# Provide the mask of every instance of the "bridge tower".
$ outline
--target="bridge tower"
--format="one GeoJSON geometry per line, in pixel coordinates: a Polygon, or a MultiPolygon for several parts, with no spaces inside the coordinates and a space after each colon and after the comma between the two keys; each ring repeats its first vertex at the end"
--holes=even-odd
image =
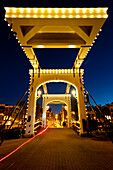
{"type": "Polygon", "coordinates": [[[80,69],[80,67],[91,48],[105,21],[107,17],[107,8],[11,8],[5,7],[6,12],[5,17],[9,25],[12,29],[12,31],[16,33],[16,37],[21,47],[25,53],[33,67],[29,72],[30,76],[30,91],[28,109],[27,115],[28,117],[26,131],[26,135],[30,136],[34,135],[34,118],[36,107],[36,93],[37,89],[42,85],[44,85],[49,82],[65,82],[69,84],[74,86],[77,90],[77,94],[78,110],[80,125],[80,134],[84,132],[82,120],[86,118],[86,113],[84,100],[83,77],[84,70],[80,69]],[[79,48],[78,56],[75,56],[75,61],[72,68],[66,69],[41,69],[37,58],[34,52],[33,48],[79,48]]]}

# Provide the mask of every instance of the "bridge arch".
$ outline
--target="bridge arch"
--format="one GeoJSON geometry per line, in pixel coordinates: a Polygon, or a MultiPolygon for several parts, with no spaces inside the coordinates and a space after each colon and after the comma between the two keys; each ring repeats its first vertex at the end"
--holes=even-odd
{"type": "MultiPolygon", "coordinates": [[[[43,112],[42,119],[44,127],[45,127],[46,123],[46,105],[51,102],[54,101],[54,102],[57,101],[61,101],[67,105],[67,111],[68,123],[68,127],[70,127],[71,121],[71,95],[69,94],[44,94],[43,97],[43,112]]],[[[64,119],[63,120],[64,122],[64,119]]]]}
{"type": "MultiPolygon", "coordinates": [[[[67,109],[66,108],[67,112],[67,116],[68,114],[68,109],[69,107],[67,102],[62,100],[53,100],[49,101],[46,105],[47,107],[48,104],[61,104],[66,105],[67,109]],[[57,102],[58,103],[56,103],[56,102],[57,102]]],[[[60,125],[62,125],[65,120],[65,115],[64,110],[62,110],[60,122],[60,125]]],[[[68,119],[67,122],[69,125],[68,119]]],[[[71,112],[70,111],[70,113],[71,113],[71,112]]]]}
{"type": "Polygon", "coordinates": [[[36,91],[44,84],[55,83],[53,82],[57,83],[61,82],[62,83],[68,83],[73,86],[76,90],[76,94],[78,98],[78,89],[76,85],[68,81],[62,80],[49,80],[51,81],[47,81],[42,83],[36,87],[36,91]]]}
{"type": "Polygon", "coordinates": [[[51,100],[45,105],[47,106],[49,104],[56,104],[55,102],[57,102],[57,105],[58,104],[66,104],[67,106],[67,102],[65,102],[62,100],[51,100]],[[58,102],[62,102],[60,103],[58,103],[58,102]],[[51,103],[51,102],[52,102],[53,103],[51,103]]]}
{"type": "MultiPolygon", "coordinates": [[[[83,76],[82,78],[83,72],[83,70],[74,74],[73,72],[67,73],[63,72],[62,74],[57,71],[58,70],[52,70],[55,72],[51,74],[47,73],[47,69],[46,71],[44,70],[43,72],[39,74],[35,72],[30,72],[31,80],[30,78],[30,83],[32,84],[30,87],[30,92],[32,91],[31,95],[29,96],[28,111],[28,121],[26,127],[26,134],[28,134],[29,135],[34,133],[34,126],[35,118],[36,106],[37,90],[40,86],[46,83],[55,82],[61,82],[68,83],[74,87],[76,88],[77,94],[78,114],[78,117],[80,122],[81,128],[81,133],[83,133],[83,126],[82,119],[86,119],[86,113],[84,99],[83,90],[83,86],[81,82],[83,82],[83,76]],[[32,83],[33,81],[33,85],[32,83]]],[[[44,127],[46,123],[46,109],[44,108],[45,104],[43,106],[43,117],[44,127]]],[[[68,124],[68,128],[71,124],[71,118],[69,114],[68,118],[69,116],[68,124]]],[[[69,109],[71,110],[70,107],[69,109]]]]}

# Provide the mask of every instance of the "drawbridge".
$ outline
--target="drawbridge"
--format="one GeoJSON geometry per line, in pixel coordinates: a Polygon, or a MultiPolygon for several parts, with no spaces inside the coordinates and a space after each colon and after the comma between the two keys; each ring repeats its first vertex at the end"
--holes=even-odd
{"type": "MultiPolygon", "coordinates": [[[[28,107],[28,111],[26,114],[27,118],[26,131],[26,136],[30,136],[34,135],[34,128],[36,107],[37,91],[42,84],[44,88],[45,96],[49,95],[47,91],[46,83],[53,82],[63,82],[67,83],[66,95],[67,93],[68,95],[70,84],[76,89],[77,93],[76,98],[77,98],[80,129],[80,134],[84,133],[83,120],[86,120],[86,109],[84,99],[84,93],[83,78],[84,70],[80,68],[80,67],[88,53],[91,49],[100,32],[102,27],[108,16],[107,13],[108,8],[23,8],[5,7],[6,14],[5,15],[5,20],[7,21],[10,28],[16,36],[20,45],[30,62],[33,67],[34,68],[29,70],[30,77],[29,98],[28,107]],[[77,55],[73,64],[73,67],[68,69],[41,69],[39,62],[34,51],[34,48],[79,48],[79,51],[77,55]]],[[[46,118],[45,109],[43,111],[43,125],[46,126],[46,118]]],[[[70,127],[71,123],[70,114],[68,114],[68,126],[70,127]]],[[[47,103],[43,103],[43,109],[47,103]]],[[[69,109],[70,107],[68,103],[69,109]]]]}

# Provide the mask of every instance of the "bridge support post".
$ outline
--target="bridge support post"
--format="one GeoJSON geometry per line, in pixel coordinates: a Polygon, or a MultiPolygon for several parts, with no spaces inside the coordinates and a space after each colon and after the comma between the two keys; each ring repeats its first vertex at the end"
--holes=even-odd
{"type": "Polygon", "coordinates": [[[71,100],[69,96],[68,98],[68,111],[67,109],[68,116],[67,114],[68,118],[68,129],[71,125],[71,100]]]}
{"type": "Polygon", "coordinates": [[[45,97],[43,97],[43,111],[42,118],[43,126],[45,129],[46,125],[46,110],[45,97]]]}
{"type": "Polygon", "coordinates": [[[86,109],[84,99],[84,94],[83,87],[80,81],[80,79],[77,81],[79,82],[78,91],[78,115],[80,123],[80,135],[82,135],[84,131],[83,126],[83,119],[86,120],[86,109]]]}
{"type": "Polygon", "coordinates": [[[28,116],[26,126],[25,137],[30,137],[34,136],[34,125],[35,119],[36,105],[36,91],[33,85],[32,87],[31,85],[30,90],[31,94],[29,95],[28,106],[28,116]]]}

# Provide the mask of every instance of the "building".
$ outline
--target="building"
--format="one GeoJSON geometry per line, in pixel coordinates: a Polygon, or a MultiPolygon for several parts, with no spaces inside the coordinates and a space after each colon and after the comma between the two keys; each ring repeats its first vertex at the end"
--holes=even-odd
{"type": "Polygon", "coordinates": [[[55,119],[55,116],[54,118],[53,113],[50,107],[49,108],[46,112],[46,119],[47,125],[49,125],[53,123],[54,123],[55,119]]]}
{"type": "Polygon", "coordinates": [[[105,104],[104,106],[98,105],[99,109],[98,110],[97,106],[87,106],[87,115],[90,115],[90,117],[96,119],[97,118],[98,119],[102,119],[104,116],[108,119],[112,121],[113,121],[113,102],[110,104],[105,104]],[[99,110],[100,108],[100,112],[99,110]]]}
{"type": "MultiPolygon", "coordinates": [[[[4,104],[0,104],[0,125],[2,125],[9,116],[11,114],[10,118],[9,119],[6,124],[6,127],[11,125],[11,124],[15,118],[16,116],[19,112],[22,106],[22,103],[20,103],[20,104],[16,109],[13,113],[13,111],[15,107],[16,106],[9,106],[4,104]]],[[[17,127],[22,125],[24,124],[26,111],[27,106],[25,106],[17,117],[14,123],[13,127],[17,127]]]]}

